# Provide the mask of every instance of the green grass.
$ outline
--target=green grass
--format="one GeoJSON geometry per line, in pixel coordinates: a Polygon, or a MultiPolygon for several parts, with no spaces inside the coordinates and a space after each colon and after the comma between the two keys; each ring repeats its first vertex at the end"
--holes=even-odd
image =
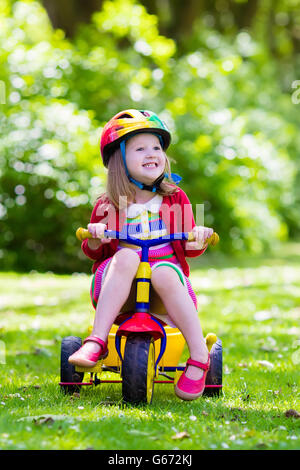
{"type": "MultiPolygon", "coordinates": [[[[156,385],[152,406],[133,407],[122,404],[120,384],[103,384],[97,387],[87,387],[82,390],[80,397],[63,395],[59,388],[59,363],[61,338],[70,334],[84,337],[93,312],[89,297],[90,277],[84,275],[58,276],[51,273],[41,274],[0,273],[0,366],[1,370],[0,393],[0,449],[108,449],[112,450],[183,449],[300,449],[300,418],[286,416],[286,410],[293,409],[300,412],[299,396],[300,332],[300,266],[299,245],[285,245],[279,255],[267,258],[255,257],[237,260],[214,253],[193,261],[191,278],[199,300],[199,312],[204,332],[216,332],[223,342],[224,376],[223,380],[224,392],[220,398],[201,398],[193,402],[183,402],[175,396],[171,385],[156,385]]],[[[185,349],[182,361],[187,359],[189,352],[185,349]]]]}

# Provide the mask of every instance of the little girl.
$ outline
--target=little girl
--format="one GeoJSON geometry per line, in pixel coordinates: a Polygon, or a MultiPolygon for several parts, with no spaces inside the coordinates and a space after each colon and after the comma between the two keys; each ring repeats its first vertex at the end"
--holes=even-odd
{"type": "Polygon", "coordinates": [[[93,237],[82,242],[82,250],[90,258],[94,260],[93,271],[94,275],[91,290],[92,301],[96,310],[92,334],[85,339],[83,346],[68,359],[70,363],[84,367],[93,367],[98,360],[107,356],[107,338],[113,323],[120,312],[130,311],[134,305],[132,296],[133,282],[140,262],[141,248],[127,244],[121,240],[102,238],[105,229],[116,230],[134,237],[156,238],[168,233],[192,231],[196,241],[192,242],[177,240],[154,247],[149,252],[149,259],[152,270],[151,283],[154,291],[151,300],[154,312],[165,322],[178,328],[182,333],[187,343],[190,354],[186,367],[175,387],[176,395],[185,400],[193,400],[203,393],[207,371],[209,367],[209,356],[197,312],[196,297],[189,281],[189,267],[185,258],[202,255],[207,246],[206,240],[213,234],[213,229],[195,225],[191,204],[186,195],[172,180],[169,161],[165,153],[170,143],[170,131],[154,112],[130,109],[118,113],[104,126],[100,144],[103,163],[108,168],[107,193],[99,198],[93,210],[88,228],[93,237]]]}

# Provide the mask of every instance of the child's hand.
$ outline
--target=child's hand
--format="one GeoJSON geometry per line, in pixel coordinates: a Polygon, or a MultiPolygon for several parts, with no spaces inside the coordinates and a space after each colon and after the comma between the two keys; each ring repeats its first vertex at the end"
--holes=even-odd
{"type": "Polygon", "coordinates": [[[192,230],[193,235],[194,233],[195,241],[191,242],[187,242],[185,248],[188,250],[200,250],[205,249],[207,245],[206,240],[211,237],[213,233],[213,229],[202,226],[195,226],[192,230]]]}
{"type": "Polygon", "coordinates": [[[87,227],[89,232],[90,232],[93,237],[94,238],[100,241],[105,244],[105,243],[109,243],[111,242],[111,238],[108,238],[104,237],[104,232],[106,229],[107,228],[105,224],[101,223],[89,223],[87,227]]]}

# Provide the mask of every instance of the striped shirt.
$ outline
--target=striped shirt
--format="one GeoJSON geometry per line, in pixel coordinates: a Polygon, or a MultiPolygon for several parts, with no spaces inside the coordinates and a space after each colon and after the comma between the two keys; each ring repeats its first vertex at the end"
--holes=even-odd
{"type": "MultiPolygon", "coordinates": [[[[145,204],[132,204],[127,208],[126,219],[121,231],[121,235],[125,236],[128,234],[131,238],[146,239],[152,239],[167,235],[167,229],[159,214],[159,210],[163,199],[161,195],[157,195],[145,204]]],[[[149,253],[149,261],[156,260],[169,260],[177,263],[177,259],[174,253],[171,243],[167,242],[150,248],[149,253]]],[[[141,251],[140,247],[134,245],[130,245],[120,239],[119,248],[128,247],[135,249],[135,251],[141,251]]]]}

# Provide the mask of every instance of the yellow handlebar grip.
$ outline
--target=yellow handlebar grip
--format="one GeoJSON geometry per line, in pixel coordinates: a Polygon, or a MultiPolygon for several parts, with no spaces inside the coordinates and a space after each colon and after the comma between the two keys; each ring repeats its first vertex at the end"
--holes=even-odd
{"type": "Polygon", "coordinates": [[[89,231],[88,230],[81,227],[79,228],[78,228],[76,232],[76,236],[79,241],[82,241],[87,238],[91,239],[93,238],[89,231]]]}
{"type": "MultiPolygon", "coordinates": [[[[213,232],[212,236],[207,239],[206,242],[207,243],[213,246],[215,246],[219,241],[219,235],[215,232],[213,232]]],[[[195,239],[193,233],[194,232],[189,232],[188,235],[188,241],[195,241],[195,239]]]]}
{"type": "Polygon", "coordinates": [[[219,241],[219,236],[215,231],[212,235],[207,241],[210,245],[215,246],[219,241]]]}
{"type": "Polygon", "coordinates": [[[213,344],[217,342],[217,336],[213,333],[209,333],[208,335],[207,333],[206,339],[205,337],[207,347],[209,351],[210,351],[213,345],[213,344]]]}

